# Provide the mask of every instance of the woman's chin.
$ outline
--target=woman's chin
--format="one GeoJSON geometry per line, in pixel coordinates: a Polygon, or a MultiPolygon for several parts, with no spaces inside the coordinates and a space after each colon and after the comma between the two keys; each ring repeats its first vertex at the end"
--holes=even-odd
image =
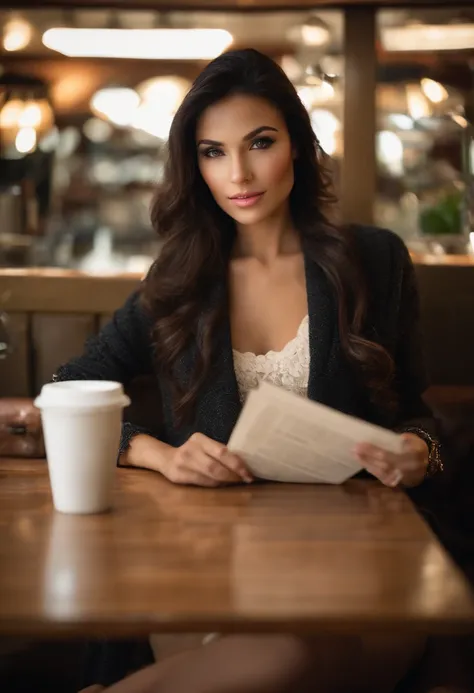
{"type": "Polygon", "coordinates": [[[253,225],[261,223],[265,221],[270,216],[266,210],[248,209],[240,209],[238,210],[234,209],[232,210],[226,210],[229,215],[233,218],[236,223],[244,226],[249,225],[253,225]]]}

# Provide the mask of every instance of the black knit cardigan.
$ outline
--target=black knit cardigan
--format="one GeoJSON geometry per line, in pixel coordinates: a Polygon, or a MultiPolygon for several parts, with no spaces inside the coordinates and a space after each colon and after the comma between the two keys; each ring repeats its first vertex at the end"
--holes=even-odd
{"type": "MultiPolygon", "coordinates": [[[[421,396],[427,385],[423,364],[419,323],[419,306],[414,269],[404,243],[393,232],[369,227],[354,227],[356,247],[367,280],[370,300],[364,336],[383,345],[394,358],[396,369],[395,386],[398,397],[398,407],[391,412],[373,405],[361,380],[341,352],[337,316],[337,302],[330,285],[319,265],[305,256],[306,280],[308,298],[310,365],[308,397],[344,412],[391,429],[418,425],[434,434],[434,421],[421,396]]],[[[199,431],[221,442],[227,442],[241,410],[238,388],[234,370],[230,326],[228,319],[216,333],[216,355],[210,375],[200,393],[193,420],[181,426],[175,424],[169,387],[157,375],[162,411],[154,428],[146,429],[124,421],[121,448],[125,449],[135,434],[145,432],[175,446],[183,444],[193,432],[199,431]]],[[[104,379],[118,381],[126,385],[137,376],[157,374],[151,335],[152,322],[142,308],[138,291],[131,295],[100,333],[87,343],[84,353],[58,369],[54,380],[89,379],[104,379]]],[[[195,362],[197,345],[191,344],[179,361],[174,374],[183,387],[187,387],[195,362]]],[[[223,291],[226,287],[216,287],[216,292],[223,291]]]]}

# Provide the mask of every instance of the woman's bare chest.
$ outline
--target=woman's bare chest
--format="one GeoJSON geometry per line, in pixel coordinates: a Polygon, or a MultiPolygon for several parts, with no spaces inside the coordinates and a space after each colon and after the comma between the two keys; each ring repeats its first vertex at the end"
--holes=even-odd
{"type": "Polygon", "coordinates": [[[284,269],[280,272],[249,271],[231,279],[230,288],[230,317],[233,348],[238,351],[249,351],[256,354],[263,354],[269,351],[280,351],[294,338],[303,319],[308,314],[306,285],[304,271],[297,272],[284,269]]]}

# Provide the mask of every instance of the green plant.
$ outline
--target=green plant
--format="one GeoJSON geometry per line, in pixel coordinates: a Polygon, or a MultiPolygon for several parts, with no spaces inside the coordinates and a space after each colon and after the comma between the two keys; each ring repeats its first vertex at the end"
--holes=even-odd
{"type": "Polygon", "coordinates": [[[427,235],[450,235],[462,233],[462,208],[463,200],[462,193],[456,191],[446,195],[435,205],[425,208],[420,214],[420,221],[419,219],[421,233],[427,235]]]}

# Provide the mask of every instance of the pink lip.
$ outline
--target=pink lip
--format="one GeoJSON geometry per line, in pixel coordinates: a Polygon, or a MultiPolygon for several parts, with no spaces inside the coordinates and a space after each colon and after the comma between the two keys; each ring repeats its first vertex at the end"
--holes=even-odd
{"type": "Polygon", "coordinates": [[[231,197],[230,200],[240,207],[247,207],[251,206],[255,204],[263,197],[264,193],[260,193],[231,197]]]}

